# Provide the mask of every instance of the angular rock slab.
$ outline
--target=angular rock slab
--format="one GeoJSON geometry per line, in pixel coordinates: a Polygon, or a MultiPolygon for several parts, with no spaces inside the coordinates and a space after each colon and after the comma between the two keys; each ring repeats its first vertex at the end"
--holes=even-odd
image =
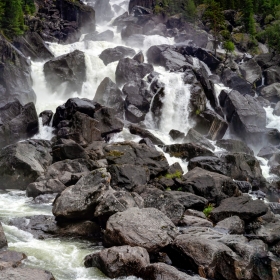
{"type": "Polygon", "coordinates": [[[7,280],[7,279],[12,280],[56,280],[50,272],[38,269],[28,268],[13,268],[11,269],[6,269],[2,271],[1,272],[0,279],[7,280]]]}
{"type": "Polygon", "coordinates": [[[113,247],[105,249],[100,252],[89,255],[85,257],[85,267],[96,267],[100,269],[104,274],[111,278],[115,278],[123,276],[139,275],[141,270],[150,264],[150,260],[149,255],[146,249],[139,247],[123,246],[118,247],[113,247]]]}
{"type": "Polygon", "coordinates": [[[131,208],[123,212],[117,213],[110,217],[107,223],[104,239],[107,246],[121,245],[140,246],[144,248],[149,252],[157,252],[168,245],[175,237],[178,233],[177,229],[170,219],[160,211],[154,208],[147,208],[141,209],[135,208],[131,208]]]}

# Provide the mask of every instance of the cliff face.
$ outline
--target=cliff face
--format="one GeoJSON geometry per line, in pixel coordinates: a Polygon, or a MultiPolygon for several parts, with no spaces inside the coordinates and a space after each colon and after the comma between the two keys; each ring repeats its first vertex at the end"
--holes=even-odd
{"type": "Polygon", "coordinates": [[[133,7],[136,6],[140,6],[145,7],[151,9],[153,9],[156,3],[156,0],[130,0],[129,7],[129,12],[131,12],[133,7]]]}

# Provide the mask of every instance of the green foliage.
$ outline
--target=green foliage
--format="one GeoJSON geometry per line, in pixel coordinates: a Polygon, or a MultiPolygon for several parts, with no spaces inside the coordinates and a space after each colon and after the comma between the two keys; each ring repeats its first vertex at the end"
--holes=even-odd
{"type": "Polygon", "coordinates": [[[203,211],[203,212],[207,218],[209,217],[214,208],[214,204],[210,204],[212,203],[208,204],[208,205],[203,211]]]}
{"type": "Polygon", "coordinates": [[[181,178],[182,174],[182,172],[180,171],[176,171],[175,173],[171,174],[167,174],[163,177],[170,179],[181,178]]]}
{"type": "Polygon", "coordinates": [[[223,45],[225,50],[226,50],[227,53],[232,53],[234,51],[235,47],[233,42],[231,41],[225,41],[223,45]]]}

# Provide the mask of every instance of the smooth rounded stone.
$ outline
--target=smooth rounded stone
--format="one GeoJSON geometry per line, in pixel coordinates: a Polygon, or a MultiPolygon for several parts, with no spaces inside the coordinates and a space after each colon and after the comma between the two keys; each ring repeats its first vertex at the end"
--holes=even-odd
{"type": "Polygon", "coordinates": [[[24,106],[17,100],[6,104],[0,108],[0,148],[1,148],[14,143],[20,140],[30,138],[39,131],[39,122],[36,110],[34,103],[28,103],[24,106]]]}
{"type": "Polygon", "coordinates": [[[198,144],[206,148],[211,150],[215,150],[215,147],[211,144],[209,140],[207,139],[201,134],[192,128],[188,131],[188,132],[186,136],[184,137],[183,141],[185,142],[189,142],[193,143],[198,144]]]}
{"type": "Polygon", "coordinates": [[[129,246],[121,246],[117,247],[112,247],[90,255],[86,255],[84,263],[86,267],[96,267],[102,271],[106,275],[111,278],[115,278],[125,276],[134,276],[139,275],[144,268],[150,264],[150,260],[149,255],[146,249],[137,246],[133,247],[129,246]]]}
{"type": "Polygon", "coordinates": [[[184,175],[184,184],[187,186],[191,186],[195,194],[202,197],[206,199],[211,203],[218,205],[220,204],[222,200],[228,197],[235,196],[239,196],[240,192],[238,187],[236,183],[229,177],[216,173],[207,171],[198,167],[196,167],[184,175]]]}
{"type": "Polygon", "coordinates": [[[131,134],[139,135],[141,137],[150,139],[154,145],[164,145],[164,144],[160,139],[155,136],[149,131],[136,125],[132,124],[130,124],[129,127],[128,127],[131,134]]]}
{"type": "MultiPolygon", "coordinates": [[[[172,261],[174,265],[178,267],[183,269],[187,268],[197,273],[205,278],[214,278],[221,275],[223,279],[238,279],[235,273],[235,267],[233,264],[236,260],[236,256],[229,247],[213,239],[209,240],[209,239],[203,236],[197,236],[190,234],[184,234],[177,236],[173,242],[172,241],[171,248],[169,254],[172,261]]],[[[238,262],[236,262],[236,266],[238,267],[238,262]]],[[[207,228],[208,232],[211,229],[207,228]]]]}
{"type": "Polygon", "coordinates": [[[173,130],[170,130],[169,134],[172,139],[175,140],[185,137],[185,134],[184,133],[177,130],[171,129],[173,130]]]}
{"type": "Polygon", "coordinates": [[[139,246],[145,248],[149,252],[158,252],[172,241],[178,233],[177,229],[170,219],[160,211],[154,208],[145,208],[141,209],[135,208],[131,208],[123,212],[117,213],[110,217],[107,223],[104,235],[104,239],[106,246],[118,246],[122,245],[139,246]]]}
{"type": "Polygon", "coordinates": [[[211,222],[206,219],[201,218],[199,217],[184,215],[180,221],[179,221],[178,225],[182,227],[193,227],[191,226],[205,227],[212,228],[213,226],[212,222],[211,222]]]}
{"type": "Polygon", "coordinates": [[[0,250],[8,246],[7,240],[1,223],[0,221],[0,250]]]}
{"type": "Polygon", "coordinates": [[[192,209],[202,211],[208,203],[208,200],[203,197],[196,195],[192,193],[179,191],[171,191],[170,194],[180,202],[185,208],[186,209],[192,209]]]}
{"type": "Polygon", "coordinates": [[[164,213],[176,226],[183,215],[183,214],[185,210],[184,206],[172,195],[172,192],[163,191],[157,188],[153,187],[145,187],[142,189],[139,188],[134,190],[140,194],[144,201],[144,206],[147,208],[151,207],[155,208],[159,210],[163,213],[164,213]]]}
{"type": "Polygon", "coordinates": [[[217,140],[216,143],[217,146],[226,150],[229,152],[236,153],[245,153],[250,155],[254,155],[254,154],[253,150],[246,145],[247,144],[242,141],[233,139],[220,139],[222,140],[217,140]]]}
{"type": "Polygon", "coordinates": [[[95,209],[94,213],[94,217],[98,219],[99,223],[100,224],[105,227],[106,227],[106,223],[109,218],[109,217],[118,212],[122,212],[128,209],[133,207],[144,208],[144,201],[141,196],[134,192],[128,193],[130,192],[120,191],[108,191],[108,192],[104,194],[99,203],[95,209]]]}
{"type": "Polygon", "coordinates": [[[213,152],[199,145],[192,143],[186,143],[182,144],[175,144],[167,145],[163,146],[163,150],[171,156],[184,159],[189,160],[192,158],[199,156],[214,156],[213,152]]]}
{"type": "Polygon", "coordinates": [[[68,219],[84,219],[93,217],[93,210],[97,204],[98,200],[106,191],[110,189],[110,183],[111,177],[104,167],[91,172],[85,176],[80,179],[76,184],[65,189],[61,194],[54,202],[53,207],[53,213],[57,218],[68,219]]]}
{"type": "Polygon", "coordinates": [[[134,49],[126,47],[120,46],[118,46],[114,48],[109,48],[103,51],[102,52],[99,56],[99,58],[103,61],[105,65],[107,65],[112,62],[118,61],[123,58],[128,57],[133,57],[136,53],[134,50],[134,49]]]}
{"type": "Polygon", "coordinates": [[[50,60],[44,64],[44,72],[46,80],[48,84],[54,92],[62,83],[67,82],[66,92],[70,93],[75,92],[80,92],[82,88],[83,84],[86,80],[86,74],[85,55],[82,51],[76,50],[72,52],[55,58],[50,60]]]}
{"type": "Polygon", "coordinates": [[[12,280],[55,280],[55,279],[51,273],[47,271],[38,269],[30,268],[13,268],[9,269],[5,269],[2,271],[1,272],[0,279],[7,280],[7,279],[12,280]]]}
{"type": "Polygon", "coordinates": [[[205,279],[198,276],[191,276],[184,273],[178,270],[174,267],[170,265],[163,263],[159,262],[161,263],[154,263],[147,266],[141,276],[144,280],[167,280],[171,279],[182,280],[201,280],[205,279]]]}
{"type": "Polygon", "coordinates": [[[216,224],[215,228],[219,228],[227,230],[229,234],[244,234],[245,232],[245,225],[243,220],[242,220],[237,216],[232,216],[221,221],[216,224]]]}
{"type": "MultiPolygon", "coordinates": [[[[27,258],[27,256],[23,253],[12,251],[7,250],[7,251],[0,252],[0,271],[2,271],[4,269],[11,268],[15,268],[21,265],[23,260],[27,258]]],[[[1,280],[1,276],[0,274],[0,278],[1,280]]]]}
{"type": "Polygon", "coordinates": [[[273,114],[277,116],[280,116],[280,102],[279,100],[275,106],[274,111],[273,109],[273,114]]]}
{"type": "Polygon", "coordinates": [[[262,75],[262,70],[261,68],[255,60],[256,59],[251,59],[247,61],[239,66],[240,71],[242,75],[250,84],[254,84],[261,79],[262,75]]]}
{"type": "Polygon", "coordinates": [[[115,72],[116,78],[116,83],[119,85],[124,84],[128,82],[133,81],[144,78],[147,74],[151,73],[154,70],[152,65],[150,64],[143,63],[139,63],[135,60],[128,58],[122,58],[124,59],[120,59],[116,69],[116,74],[115,72]]]}
{"type": "Polygon", "coordinates": [[[46,140],[32,140],[34,139],[20,142],[16,144],[8,146],[4,148],[0,151],[0,176],[1,184],[0,188],[7,189],[20,189],[25,190],[30,182],[34,182],[39,176],[43,175],[47,168],[52,162],[52,157],[50,154],[51,151],[50,146],[50,142],[46,140]]]}
{"type": "Polygon", "coordinates": [[[56,179],[51,179],[42,181],[38,182],[35,182],[28,185],[26,191],[26,196],[28,197],[32,197],[34,198],[40,195],[57,193],[61,193],[62,191],[66,189],[66,186],[58,180],[56,179]]]}
{"type": "Polygon", "coordinates": [[[100,103],[102,105],[115,108],[118,113],[123,114],[123,110],[124,104],[121,91],[117,86],[110,78],[107,77],[103,79],[103,80],[100,84],[97,89],[93,100],[96,102],[100,103]]]}
{"type": "Polygon", "coordinates": [[[216,223],[225,219],[232,216],[237,216],[246,222],[254,219],[266,214],[268,210],[268,206],[264,202],[260,200],[253,200],[248,196],[242,196],[238,197],[232,197],[224,199],[219,206],[213,209],[211,213],[211,220],[216,223]]]}

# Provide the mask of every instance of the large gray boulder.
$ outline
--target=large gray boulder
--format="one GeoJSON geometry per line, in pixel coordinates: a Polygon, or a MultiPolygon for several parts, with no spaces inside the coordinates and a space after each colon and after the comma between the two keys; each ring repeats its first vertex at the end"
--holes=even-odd
{"type": "Polygon", "coordinates": [[[279,71],[280,73],[280,67],[277,65],[270,67],[263,72],[263,73],[265,80],[265,84],[268,85],[275,83],[279,83],[280,81],[280,76],[279,71]]]}
{"type": "Polygon", "coordinates": [[[268,210],[268,206],[264,202],[260,200],[253,200],[248,196],[241,196],[239,197],[232,197],[224,199],[221,203],[219,207],[215,208],[211,213],[211,218],[214,222],[218,222],[232,216],[237,216],[241,219],[245,221],[249,221],[259,217],[266,214],[268,210]]]}
{"type": "Polygon", "coordinates": [[[262,75],[262,69],[254,59],[251,59],[245,62],[246,63],[241,64],[239,68],[241,73],[246,80],[247,81],[251,84],[253,84],[253,85],[261,79],[262,75]]]}
{"type": "Polygon", "coordinates": [[[266,113],[262,106],[256,99],[249,95],[242,96],[238,91],[233,90],[229,92],[222,91],[219,97],[220,103],[226,116],[227,120],[230,124],[231,129],[240,137],[246,141],[256,143],[261,141],[264,132],[266,127],[266,113]]]}
{"type": "Polygon", "coordinates": [[[16,142],[20,140],[25,139],[31,137],[39,131],[39,123],[37,114],[36,109],[34,103],[29,103],[23,106],[17,99],[15,101],[8,103],[2,107],[0,107],[0,148],[16,142]]]}
{"type": "Polygon", "coordinates": [[[36,102],[36,97],[35,93],[32,88],[31,67],[30,61],[19,51],[13,46],[0,34],[0,50],[1,56],[0,63],[0,108],[7,103],[15,100],[16,99],[20,101],[24,105],[30,102],[36,102]]]}
{"type": "Polygon", "coordinates": [[[133,59],[127,58],[122,58],[124,59],[120,59],[116,69],[116,74],[115,72],[116,80],[117,85],[121,85],[131,81],[139,80],[143,78],[154,70],[152,64],[140,63],[133,59]]]}
{"type": "Polygon", "coordinates": [[[106,191],[110,190],[110,185],[109,187],[111,177],[104,167],[99,169],[95,170],[83,177],[73,186],[71,186],[64,190],[59,197],[55,200],[53,207],[53,213],[57,218],[70,219],[84,219],[93,217],[93,211],[98,204],[100,197],[106,193],[106,191]]]}
{"type": "Polygon", "coordinates": [[[231,178],[220,174],[207,171],[198,167],[196,167],[184,175],[184,181],[185,187],[192,188],[194,193],[199,196],[206,198],[210,202],[219,205],[223,199],[233,196],[239,196],[240,194],[238,186],[231,178]]]}
{"type": "Polygon", "coordinates": [[[75,91],[80,92],[83,84],[86,80],[86,73],[85,56],[83,52],[78,50],[72,52],[55,58],[50,60],[44,64],[44,72],[47,84],[51,89],[53,91],[57,90],[58,87],[63,83],[67,82],[67,87],[65,93],[77,92],[75,91]]]}
{"type": "Polygon", "coordinates": [[[35,181],[39,176],[43,175],[47,168],[52,162],[52,157],[50,154],[51,150],[50,146],[50,142],[46,140],[28,140],[12,145],[8,146],[4,148],[0,151],[0,179],[2,183],[1,186],[2,189],[21,189],[25,190],[29,184],[35,181]]]}
{"type": "Polygon", "coordinates": [[[105,65],[107,65],[112,62],[118,61],[123,58],[128,57],[132,57],[137,53],[131,48],[120,46],[118,46],[114,48],[109,48],[103,51],[102,52],[99,56],[102,61],[103,61],[105,65]]]}
{"type": "Polygon", "coordinates": [[[135,276],[140,274],[143,269],[150,264],[150,260],[149,255],[146,249],[140,247],[122,246],[117,247],[112,247],[108,249],[105,249],[100,252],[85,256],[85,267],[96,267],[100,269],[104,274],[111,278],[115,278],[125,276],[135,276]]]}
{"type": "Polygon", "coordinates": [[[51,273],[45,270],[43,270],[31,268],[23,267],[25,268],[16,268],[6,269],[2,271],[1,272],[0,279],[19,280],[55,280],[55,279],[51,273]]]}
{"type": "Polygon", "coordinates": [[[273,102],[278,103],[276,102],[280,101],[280,84],[279,82],[275,82],[275,83],[269,85],[262,88],[260,92],[261,96],[267,99],[271,102],[273,102]]]}
{"type": "Polygon", "coordinates": [[[167,217],[160,211],[154,208],[145,208],[141,209],[135,208],[131,208],[123,212],[117,213],[110,217],[107,223],[104,238],[106,246],[118,246],[122,245],[139,246],[145,248],[149,252],[158,252],[172,241],[178,233],[178,230],[168,217],[167,217]]]}

